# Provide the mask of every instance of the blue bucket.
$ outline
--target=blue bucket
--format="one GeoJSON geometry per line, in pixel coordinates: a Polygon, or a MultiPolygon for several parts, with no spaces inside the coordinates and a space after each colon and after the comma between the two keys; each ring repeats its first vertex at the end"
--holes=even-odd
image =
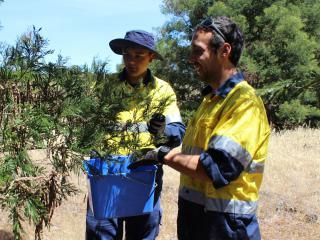
{"type": "Polygon", "coordinates": [[[126,217],[146,214],[152,212],[154,204],[155,178],[157,167],[153,165],[149,166],[142,166],[131,170],[127,168],[130,162],[130,156],[113,156],[106,160],[102,160],[99,158],[95,158],[84,161],[84,167],[88,177],[89,203],[91,209],[96,219],[100,219],[126,217]]]}

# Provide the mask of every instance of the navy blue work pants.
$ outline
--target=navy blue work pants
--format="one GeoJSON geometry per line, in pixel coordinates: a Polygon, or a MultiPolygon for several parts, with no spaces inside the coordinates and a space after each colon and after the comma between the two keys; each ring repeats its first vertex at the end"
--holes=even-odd
{"type": "Polygon", "coordinates": [[[205,211],[204,206],[179,198],[178,205],[178,209],[177,232],[179,240],[251,240],[259,240],[261,239],[258,222],[255,214],[240,214],[226,213],[210,211],[205,211]]]}
{"type": "Polygon", "coordinates": [[[160,198],[158,198],[153,211],[149,214],[142,215],[123,218],[115,218],[103,220],[96,220],[93,215],[92,211],[90,209],[87,211],[86,222],[86,240],[118,240],[122,239],[123,229],[123,222],[125,222],[125,230],[126,240],[143,240],[141,239],[151,240],[155,239],[159,233],[159,227],[161,220],[162,212],[160,204],[160,198]]]}

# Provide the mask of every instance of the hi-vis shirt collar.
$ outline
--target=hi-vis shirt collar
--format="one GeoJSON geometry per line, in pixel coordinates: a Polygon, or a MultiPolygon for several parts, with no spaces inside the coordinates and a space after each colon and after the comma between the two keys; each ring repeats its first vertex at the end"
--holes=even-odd
{"type": "MultiPolygon", "coordinates": [[[[147,73],[144,79],[143,78],[143,83],[146,87],[149,83],[152,84],[152,86],[155,86],[155,79],[150,70],[148,69],[147,68],[147,73]]],[[[124,69],[119,73],[119,77],[120,81],[126,81],[126,77],[127,73],[126,68],[122,68],[124,69]]]]}
{"type": "Polygon", "coordinates": [[[215,90],[210,86],[209,85],[205,87],[202,91],[202,95],[204,96],[210,93],[214,94],[212,95],[217,95],[223,98],[225,98],[232,89],[239,83],[244,80],[244,76],[243,73],[239,72],[235,74],[223,83],[219,88],[215,90]]]}

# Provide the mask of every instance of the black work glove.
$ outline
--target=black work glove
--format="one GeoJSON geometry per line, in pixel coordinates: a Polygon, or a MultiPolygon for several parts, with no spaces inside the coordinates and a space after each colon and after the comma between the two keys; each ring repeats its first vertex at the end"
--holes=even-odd
{"type": "Polygon", "coordinates": [[[165,120],[166,120],[164,115],[160,113],[154,113],[151,118],[147,124],[148,126],[148,130],[151,134],[155,135],[159,135],[163,134],[165,127],[166,123],[165,120]]]}
{"type": "Polygon", "coordinates": [[[167,153],[171,150],[169,147],[165,146],[161,146],[157,148],[149,151],[144,155],[140,158],[138,158],[128,165],[128,169],[134,169],[140,166],[149,165],[160,165],[164,164],[164,158],[167,153]]]}

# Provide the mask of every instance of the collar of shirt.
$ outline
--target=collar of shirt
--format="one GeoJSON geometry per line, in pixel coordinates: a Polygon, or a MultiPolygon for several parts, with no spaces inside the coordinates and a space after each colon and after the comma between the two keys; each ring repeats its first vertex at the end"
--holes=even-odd
{"type": "MultiPolygon", "coordinates": [[[[155,84],[155,79],[150,70],[148,69],[147,68],[147,73],[144,79],[143,78],[143,83],[146,87],[148,84],[152,84],[153,87],[155,84]]],[[[120,81],[126,82],[126,78],[127,72],[125,68],[123,68],[123,70],[119,73],[119,77],[120,81]]],[[[131,85],[135,88],[135,87],[139,87],[141,85],[139,84],[135,85],[131,85]]]]}
{"type": "Polygon", "coordinates": [[[201,93],[204,96],[210,93],[211,93],[214,95],[212,96],[217,95],[221,97],[225,98],[232,89],[239,83],[244,80],[244,76],[242,72],[237,72],[237,73],[233,75],[227,80],[217,89],[212,89],[212,87],[208,85],[203,89],[201,93]]]}

